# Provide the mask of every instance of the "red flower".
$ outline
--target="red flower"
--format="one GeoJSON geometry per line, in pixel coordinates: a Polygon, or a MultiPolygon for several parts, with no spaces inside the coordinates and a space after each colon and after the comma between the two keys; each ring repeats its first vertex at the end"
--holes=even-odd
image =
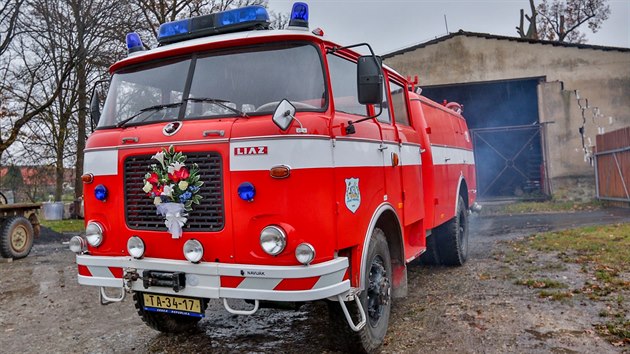
{"type": "Polygon", "coordinates": [[[154,184],[154,185],[158,183],[158,179],[159,179],[158,175],[154,172],[153,171],[148,179],[147,177],[147,182],[154,184]]]}
{"type": "Polygon", "coordinates": [[[180,182],[179,181],[187,179],[190,175],[190,174],[187,168],[183,167],[178,171],[173,171],[175,172],[171,174],[169,173],[168,175],[169,179],[170,179],[176,183],[180,182]]]}
{"type": "Polygon", "coordinates": [[[154,192],[156,196],[162,195],[160,194],[163,192],[164,186],[154,186],[153,190],[152,191],[153,194],[154,192]]]}

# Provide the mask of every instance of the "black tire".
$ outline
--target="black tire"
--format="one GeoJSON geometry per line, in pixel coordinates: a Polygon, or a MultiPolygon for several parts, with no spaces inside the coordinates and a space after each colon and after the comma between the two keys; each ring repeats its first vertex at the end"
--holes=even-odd
{"type": "Polygon", "coordinates": [[[463,197],[458,197],[457,212],[455,217],[437,228],[431,237],[436,237],[435,241],[438,246],[439,257],[442,264],[450,266],[461,266],[466,262],[468,255],[468,232],[468,216],[463,197]]]}
{"type": "MultiPolygon", "coordinates": [[[[197,324],[202,319],[199,317],[195,317],[183,315],[171,314],[148,311],[144,310],[144,302],[142,292],[133,292],[133,298],[138,314],[145,323],[151,328],[164,333],[181,333],[190,331],[195,329],[197,324]]],[[[207,308],[207,300],[202,299],[202,312],[207,308]]]]}
{"type": "MultiPolygon", "coordinates": [[[[331,349],[352,353],[372,353],[377,351],[381,345],[387,331],[391,308],[391,279],[392,275],[390,254],[384,232],[380,228],[375,228],[372,234],[365,264],[369,271],[364,272],[366,288],[359,297],[367,318],[367,324],[358,332],[354,332],[349,326],[339,303],[335,302],[328,302],[332,343],[335,347],[331,349]]],[[[347,302],[346,304],[355,324],[359,321],[360,315],[355,302],[347,302]]]]}
{"type": "Polygon", "coordinates": [[[438,245],[436,241],[436,236],[432,234],[426,238],[426,245],[427,249],[421,256],[419,260],[422,264],[427,265],[440,265],[441,263],[439,252],[438,245]]]}
{"type": "Polygon", "coordinates": [[[14,217],[7,218],[2,225],[2,229],[0,232],[0,254],[6,258],[20,259],[26,257],[30,252],[32,248],[34,240],[34,230],[29,220],[21,216],[12,216],[14,217]]]}

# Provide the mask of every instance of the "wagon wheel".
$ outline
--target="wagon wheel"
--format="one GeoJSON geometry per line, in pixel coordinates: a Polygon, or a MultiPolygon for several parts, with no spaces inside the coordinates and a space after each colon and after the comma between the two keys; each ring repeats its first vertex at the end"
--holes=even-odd
{"type": "Polygon", "coordinates": [[[29,220],[21,216],[15,216],[4,220],[0,234],[0,255],[6,258],[11,258],[18,259],[26,257],[30,252],[33,245],[34,237],[34,230],[29,220]]]}

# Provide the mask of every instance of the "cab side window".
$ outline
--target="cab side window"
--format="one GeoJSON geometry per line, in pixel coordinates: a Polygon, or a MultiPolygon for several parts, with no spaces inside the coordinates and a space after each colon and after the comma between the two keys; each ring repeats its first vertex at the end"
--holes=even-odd
{"type": "Polygon", "coordinates": [[[361,105],[358,101],[357,82],[357,64],[348,60],[332,54],[328,54],[327,58],[335,108],[336,111],[364,116],[367,116],[367,109],[365,105],[361,105]]]}
{"type": "MultiPolygon", "coordinates": [[[[383,123],[387,123],[391,124],[391,116],[389,108],[389,104],[388,100],[389,98],[387,92],[387,88],[385,83],[383,83],[383,95],[382,93],[383,100],[381,105],[382,107],[382,112],[377,118],[378,121],[383,123]]],[[[376,115],[379,111],[378,105],[375,105],[374,109],[376,115]]]]}
{"type": "Polygon", "coordinates": [[[390,91],[392,104],[392,108],[394,112],[395,121],[398,124],[410,126],[405,96],[404,87],[394,82],[390,81],[390,91]]]}

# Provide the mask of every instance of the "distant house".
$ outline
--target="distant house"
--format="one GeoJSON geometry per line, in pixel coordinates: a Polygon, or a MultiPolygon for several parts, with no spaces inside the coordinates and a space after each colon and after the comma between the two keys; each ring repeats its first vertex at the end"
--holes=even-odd
{"type": "MultiPolygon", "coordinates": [[[[54,194],[55,188],[55,171],[54,167],[48,166],[0,166],[0,189],[7,197],[11,202],[27,202],[44,201],[48,200],[50,195],[54,194]]],[[[75,169],[66,168],[64,171],[64,178],[63,185],[64,191],[70,191],[74,189],[75,169]]]]}
{"type": "Polygon", "coordinates": [[[384,55],[384,62],[404,75],[412,77],[418,75],[422,94],[438,102],[455,101],[464,104],[464,113],[473,137],[477,167],[478,195],[481,200],[510,199],[552,195],[574,199],[591,198],[595,195],[594,173],[591,159],[596,134],[630,126],[630,49],[525,39],[488,34],[461,31],[384,55]]]}

